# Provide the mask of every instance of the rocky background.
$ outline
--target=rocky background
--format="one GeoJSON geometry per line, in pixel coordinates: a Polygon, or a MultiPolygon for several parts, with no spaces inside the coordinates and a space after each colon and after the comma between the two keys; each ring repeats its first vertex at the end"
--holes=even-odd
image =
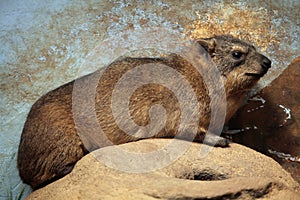
{"type": "MultiPolygon", "coordinates": [[[[124,31],[136,31],[146,28],[168,28],[190,38],[207,37],[216,34],[232,34],[255,44],[266,55],[273,61],[273,66],[270,72],[260,83],[259,88],[267,85],[273,80],[296,58],[300,55],[300,21],[299,17],[300,5],[298,0],[250,1],[229,0],[225,1],[130,1],[98,1],[90,0],[84,1],[56,0],[52,1],[16,0],[5,0],[0,2],[0,90],[1,94],[0,99],[0,199],[7,199],[27,196],[30,191],[29,187],[22,184],[18,176],[16,165],[16,154],[20,136],[24,122],[31,106],[41,95],[81,75],[95,70],[97,68],[80,69],[81,65],[90,51],[108,37],[120,37],[124,31]]],[[[289,153],[287,148],[274,148],[270,151],[289,153]]],[[[158,42],[157,47],[163,49],[164,42],[158,42]]],[[[299,138],[299,130],[291,134],[299,138]]],[[[288,109],[288,104],[284,102],[279,104],[288,109]]],[[[241,129],[246,129],[241,126],[238,122],[235,127],[241,129]]],[[[294,79],[287,78],[286,80],[296,84],[294,79]]],[[[295,157],[300,156],[295,153],[289,157],[295,157]]],[[[294,91],[294,87],[290,87],[290,91],[294,91]]],[[[149,55],[156,55],[150,51],[149,55]]],[[[300,169],[298,164],[295,169],[300,169]]],[[[273,143],[276,139],[272,139],[273,143]]]]}

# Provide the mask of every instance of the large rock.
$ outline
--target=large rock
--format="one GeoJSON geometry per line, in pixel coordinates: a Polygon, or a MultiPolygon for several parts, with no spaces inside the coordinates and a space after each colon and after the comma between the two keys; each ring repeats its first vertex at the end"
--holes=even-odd
{"type": "Polygon", "coordinates": [[[244,107],[239,111],[235,117],[230,121],[230,129],[237,129],[244,132],[234,137],[234,141],[245,145],[259,151],[271,156],[275,159],[286,169],[292,174],[294,178],[300,182],[300,108],[300,87],[300,57],[298,57],[285,69],[281,75],[265,88],[244,107]]]}
{"type": "MultiPolygon", "coordinates": [[[[289,173],[282,169],[280,165],[268,157],[254,151],[248,148],[234,143],[228,148],[212,148],[212,151],[205,157],[201,159],[199,156],[200,149],[208,146],[196,143],[189,143],[185,141],[178,141],[180,145],[175,149],[181,149],[182,146],[189,144],[191,145],[180,158],[166,167],[151,172],[141,173],[127,173],[107,166],[100,162],[98,158],[107,158],[117,155],[114,147],[107,147],[96,151],[86,156],[76,164],[75,168],[70,174],[59,180],[31,194],[28,199],[113,199],[222,199],[252,199],[256,198],[267,199],[300,199],[299,193],[299,184],[293,180],[289,173]]],[[[154,152],[160,150],[174,140],[168,139],[150,139],[121,145],[119,147],[127,151],[138,153],[154,152]]],[[[165,164],[166,159],[158,159],[154,160],[145,160],[145,163],[151,163],[155,166],[159,166],[165,164]]],[[[136,167],[137,162],[130,160],[123,166],[128,169],[133,169],[138,170],[136,167]]],[[[165,151],[168,158],[172,157],[172,151],[165,151]]],[[[118,157],[121,161],[127,158],[118,157]]],[[[107,162],[110,167],[114,165],[111,163],[107,162]]]]}

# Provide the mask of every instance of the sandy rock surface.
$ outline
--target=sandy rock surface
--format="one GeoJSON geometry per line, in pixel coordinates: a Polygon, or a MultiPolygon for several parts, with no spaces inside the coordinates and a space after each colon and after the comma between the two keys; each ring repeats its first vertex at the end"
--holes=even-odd
{"type": "MultiPolygon", "coordinates": [[[[252,199],[256,198],[267,199],[300,199],[299,190],[299,184],[293,180],[289,173],[282,169],[280,165],[270,158],[254,151],[248,148],[234,143],[228,148],[212,148],[212,151],[204,158],[200,159],[200,149],[207,146],[196,143],[189,143],[190,145],[187,151],[175,161],[170,163],[167,167],[143,173],[130,173],[112,168],[114,161],[103,163],[102,161],[111,156],[117,156],[115,147],[108,147],[101,149],[89,154],[79,161],[72,172],[65,177],[31,194],[27,199],[137,199],[212,199],[216,198],[225,199],[252,199]]],[[[170,139],[149,139],[136,142],[124,144],[119,146],[122,151],[133,152],[136,154],[155,152],[174,141],[170,139]]],[[[152,160],[156,167],[163,166],[166,159],[172,157],[173,151],[166,152],[167,158],[159,160],[152,160]]],[[[139,162],[129,158],[124,169],[128,166],[137,169],[136,167],[139,162]]],[[[177,144],[185,145],[189,142],[181,141],[177,144]]],[[[118,157],[118,159],[125,161],[127,158],[118,157]]]]}

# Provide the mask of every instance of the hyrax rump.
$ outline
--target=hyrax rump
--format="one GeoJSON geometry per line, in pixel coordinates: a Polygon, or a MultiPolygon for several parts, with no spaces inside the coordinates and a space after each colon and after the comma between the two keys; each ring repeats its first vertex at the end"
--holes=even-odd
{"type": "MultiPolygon", "coordinates": [[[[18,165],[19,173],[23,181],[36,189],[41,187],[70,173],[77,161],[90,151],[102,147],[94,144],[92,140],[84,144],[79,136],[72,109],[72,94],[75,82],[73,81],[54,90],[41,97],[32,107],[25,123],[20,142],[18,154],[18,165]]],[[[101,77],[97,82],[96,93],[91,93],[90,99],[95,99],[94,110],[96,118],[107,138],[114,144],[120,144],[138,140],[139,138],[127,134],[118,127],[112,113],[111,104],[112,92],[116,84],[123,74],[138,66],[145,64],[163,64],[176,70],[189,82],[196,94],[199,107],[199,121],[195,141],[202,142],[210,120],[210,99],[207,88],[202,77],[190,63],[178,55],[172,54],[162,58],[125,58],[114,62],[105,69],[101,77]]],[[[271,66],[271,61],[266,57],[258,53],[252,45],[231,36],[216,36],[197,41],[209,54],[220,72],[225,86],[227,105],[226,117],[225,122],[229,120],[245,100],[247,93],[268,70],[271,66]]],[[[158,84],[147,84],[135,90],[130,99],[129,108],[133,122],[141,126],[145,126],[150,122],[149,112],[151,105],[161,104],[166,110],[166,119],[165,126],[154,137],[172,137],[176,136],[180,115],[180,107],[173,92],[158,84]]],[[[228,146],[228,141],[221,137],[216,136],[207,141],[221,146],[228,146]]],[[[99,71],[76,80],[76,84],[86,84],[96,76],[99,71]]],[[[89,116],[84,116],[86,122],[86,131],[95,131],[93,123],[89,124],[89,116]]],[[[77,102],[76,106],[82,107],[87,110],[92,108],[84,108],[87,98],[83,98],[81,103],[77,102]]],[[[143,80],[143,75],[135,78],[143,80]]]]}

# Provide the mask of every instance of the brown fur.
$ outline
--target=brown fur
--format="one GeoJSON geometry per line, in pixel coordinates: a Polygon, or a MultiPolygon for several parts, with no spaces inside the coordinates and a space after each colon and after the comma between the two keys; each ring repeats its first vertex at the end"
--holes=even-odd
{"type": "MultiPolygon", "coordinates": [[[[137,66],[149,63],[159,63],[171,67],[183,75],[188,81],[196,93],[199,104],[199,111],[198,116],[200,120],[196,140],[202,142],[210,120],[210,100],[207,87],[202,78],[192,65],[180,56],[172,54],[164,58],[126,58],[112,63],[105,71],[98,83],[95,97],[93,91],[86,91],[88,95],[79,100],[75,106],[82,106],[87,110],[87,114],[83,114],[85,123],[82,128],[75,126],[72,109],[72,94],[74,86],[74,81],[60,87],[48,93],[42,97],[33,105],[25,123],[19,147],[18,158],[19,173],[23,181],[36,189],[64,176],[70,172],[77,161],[90,151],[108,145],[105,141],[101,144],[93,144],[93,139],[86,141],[85,146],[78,135],[80,131],[92,132],[98,130],[94,123],[90,123],[89,109],[94,109],[99,123],[104,133],[112,143],[117,144],[138,140],[140,138],[124,133],[115,123],[110,106],[112,92],[116,83],[124,73],[137,66]],[[95,108],[86,107],[86,101],[95,98],[95,108]]],[[[270,60],[258,53],[253,46],[230,36],[217,36],[212,38],[202,39],[198,41],[208,52],[222,74],[226,91],[227,105],[226,121],[228,121],[245,100],[246,94],[267,71],[271,64],[270,60]],[[237,59],[233,57],[233,51],[242,53],[241,59],[237,59]]],[[[174,137],[177,133],[180,115],[179,103],[173,93],[159,84],[149,84],[137,89],[132,96],[129,105],[132,118],[137,125],[146,126],[149,122],[149,110],[152,105],[159,104],[166,108],[167,118],[165,126],[155,137],[174,137]]],[[[84,85],[97,79],[101,70],[79,79],[75,83],[84,85]]],[[[229,141],[216,135],[211,141],[220,146],[227,146],[229,141]]],[[[135,77],[142,81],[143,76],[135,77]]]]}

